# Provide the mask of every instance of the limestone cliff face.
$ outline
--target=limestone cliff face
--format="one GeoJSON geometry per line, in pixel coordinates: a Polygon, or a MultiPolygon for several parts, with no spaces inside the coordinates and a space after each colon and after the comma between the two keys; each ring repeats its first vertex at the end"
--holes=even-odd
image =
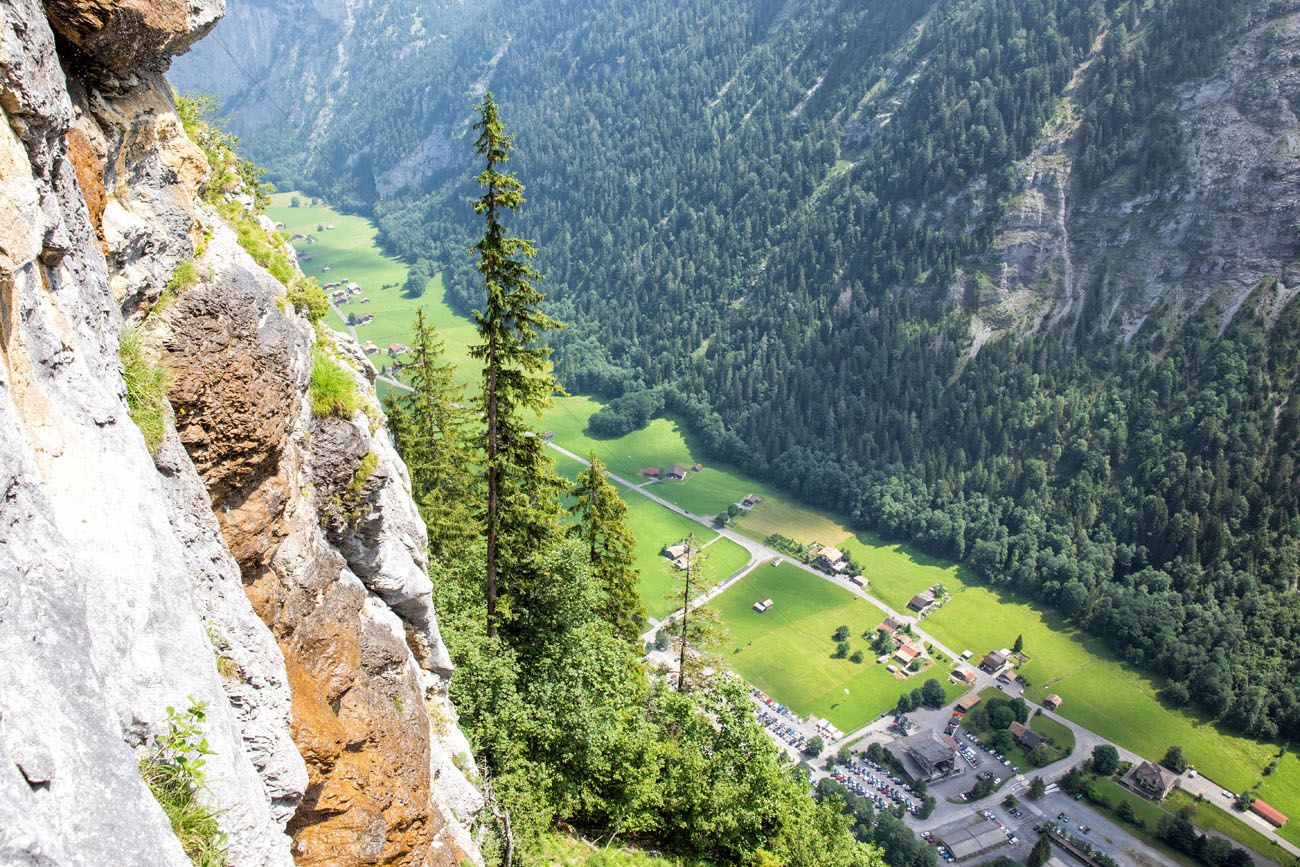
{"type": "Polygon", "coordinates": [[[201,798],[217,811],[233,864],[450,864],[479,859],[470,829],[482,801],[466,777],[474,768],[445,692],[452,666],[437,631],[424,559],[425,537],[403,467],[384,434],[365,357],[342,337],[333,351],[351,360],[367,412],[352,419],[315,419],[305,398],[316,332],[284,302],[285,288],[246,254],[230,229],[198,200],[207,161],[183,133],[162,74],[170,57],[207,32],[223,12],[220,0],[149,3],[121,0],[2,0],[0,9],[0,437],[0,863],[182,865],[189,862],[136,768],[140,751],[162,729],[167,707],[207,701],[204,731],[212,750],[201,798]],[[170,422],[153,455],[128,413],[118,340],[128,324],[170,374],[170,422]],[[164,309],[153,308],[178,264],[194,258],[201,278],[164,309]]]}
{"type": "Polygon", "coordinates": [[[1262,309],[1279,312],[1300,285],[1296,254],[1300,244],[1300,126],[1295,95],[1300,89],[1300,3],[1257,2],[1227,37],[1226,58],[1212,74],[1179,87],[1170,104],[1183,144],[1183,166],[1155,190],[1136,194],[1128,172],[1080,196],[1072,182],[1074,137],[1080,112],[1069,93],[1064,107],[1044,131],[1041,147],[1015,167],[1025,183],[999,226],[999,240],[984,262],[965,277],[979,287],[982,310],[975,320],[976,346],[996,331],[1029,331],[1077,311],[1091,292],[1099,315],[1120,339],[1130,339],[1151,316],[1179,321],[1211,299],[1224,311],[1224,325],[1260,285],[1271,287],[1262,309]]]}

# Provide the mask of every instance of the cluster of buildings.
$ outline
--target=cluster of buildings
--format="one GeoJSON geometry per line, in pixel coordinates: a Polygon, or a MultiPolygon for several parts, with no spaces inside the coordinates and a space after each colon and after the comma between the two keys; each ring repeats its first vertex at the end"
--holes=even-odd
{"type": "Polygon", "coordinates": [[[670,546],[666,546],[660,551],[661,555],[668,559],[676,569],[685,570],[688,564],[688,555],[690,550],[688,544],[683,541],[670,546]]]}
{"type": "MultiPolygon", "coordinates": [[[[363,290],[359,284],[349,283],[345,280],[326,283],[322,287],[328,294],[329,299],[334,305],[348,304],[353,297],[360,296],[363,290]]],[[[368,303],[369,299],[361,296],[358,303],[368,303]]]]}
{"type": "Polygon", "coordinates": [[[910,672],[910,668],[913,663],[924,656],[924,652],[922,648],[912,643],[909,636],[901,631],[904,623],[896,620],[892,617],[888,617],[876,628],[876,632],[881,632],[894,641],[895,651],[889,655],[889,659],[893,664],[888,666],[888,670],[892,673],[900,673],[906,677],[910,672]]]}
{"type": "MultiPolygon", "coordinates": [[[[678,481],[686,479],[688,472],[687,468],[680,465],[674,465],[665,470],[652,466],[642,469],[642,476],[654,480],[673,480],[678,481]]],[[[704,468],[702,464],[696,463],[690,468],[691,472],[701,472],[704,468]]]]}

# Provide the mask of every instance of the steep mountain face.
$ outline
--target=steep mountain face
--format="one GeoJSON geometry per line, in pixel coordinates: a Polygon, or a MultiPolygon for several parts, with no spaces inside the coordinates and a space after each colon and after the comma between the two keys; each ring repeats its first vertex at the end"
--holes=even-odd
{"type": "Polygon", "coordinates": [[[0,9],[0,469],[0,862],[29,864],[189,864],[187,857],[137,766],[168,733],[168,709],[206,703],[199,728],[209,748],[200,799],[215,816],[234,865],[337,863],[450,864],[481,860],[470,830],[482,798],[466,778],[474,764],[445,693],[452,668],[437,629],[425,559],[426,538],[403,467],[383,431],[369,363],[346,337],[327,349],[348,359],[365,410],[352,418],[315,417],[307,395],[317,331],[285,301],[286,287],[248,254],[230,226],[199,196],[210,166],[182,127],[163,73],[170,59],[206,33],[223,12],[220,2],[154,3],[108,0],[12,0],[0,9]],[[158,442],[148,442],[133,420],[140,363],[169,381],[158,442]]]}
{"type": "MultiPolygon", "coordinates": [[[[1300,734],[1299,478],[1292,454],[1300,439],[1295,339],[1300,175],[1297,164],[1300,4],[1289,0],[871,0],[699,2],[350,3],[326,15],[307,4],[238,3],[215,36],[238,44],[273,26],[291,49],[276,69],[232,66],[209,45],[181,64],[180,84],[206,91],[204,69],[221,67],[232,124],[281,182],[373,214],[393,250],[443,269],[455,301],[474,304],[469,245],[470,101],[491,87],[518,133],[515,167],[528,186],[529,212],[519,230],[538,239],[553,313],[571,325],[557,341],[557,366],[569,387],[615,398],[661,387],[668,409],[691,419],[711,449],[871,528],[966,562],[987,581],[1052,604],[1131,660],[1171,677],[1170,700],[1196,703],[1230,726],[1256,735],[1300,734]],[[329,45],[308,42],[328,21],[343,22],[329,45]]],[[[602,429],[619,429],[617,404],[602,429]]]]}

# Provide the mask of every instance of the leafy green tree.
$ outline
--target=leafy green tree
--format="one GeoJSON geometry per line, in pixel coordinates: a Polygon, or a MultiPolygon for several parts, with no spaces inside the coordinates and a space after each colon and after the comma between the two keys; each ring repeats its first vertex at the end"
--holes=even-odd
{"type": "Polygon", "coordinates": [[[454,382],[455,367],[444,360],[444,343],[436,328],[426,321],[423,309],[417,309],[411,348],[414,364],[409,368],[408,381],[412,390],[404,395],[390,394],[386,404],[389,426],[398,451],[409,471],[413,493],[428,529],[431,555],[442,560],[461,556],[481,530],[474,513],[479,491],[470,468],[476,464],[472,430],[474,422],[473,413],[464,406],[463,388],[454,382]]]}
{"type": "Polygon", "coordinates": [[[850,649],[849,642],[840,640],[836,644],[836,648],[833,657],[841,659],[847,657],[850,649]]]}
{"type": "Polygon", "coordinates": [[[678,606],[677,612],[664,627],[671,630],[672,641],[678,652],[678,691],[685,692],[709,670],[719,671],[721,664],[714,653],[722,635],[722,627],[716,611],[705,601],[694,604],[707,588],[701,570],[707,557],[697,537],[692,534],[685,539],[684,568],[680,570],[680,586],[666,594],[665,599],[672,605],[678,606]]]}
{"type": "Polygon", "coordinates": [[[864,655],[861,650],[854,650],[849,658],[852,663],[859,664],[864,661],[864,655]]]}
{"type": "Polygon", "coordinates": [[[524,421],[524,412],[540,413],[560,389],[547,364],[551,349],[539,342],[544,333],[560,325],[540,310],[543,296],[533,285],[541,276],[528,262],[536,253],[533,243],[510,234],[502,221],[507,214],[518,211],[523,202],[523,186],[514,174],[502,170],[513,148],[490,90],[478,108],[476,151],[485,161],[485,167],[476,180],[485,192],[474,202],[474,211],[484,218],[485,231],[475,246],[485,291],[483,309],[473,311],[480,341],[469,349],[472,357],[483,363],[482,388],[479,404],[484,418],[484,456],[487,496],[483,519],[486,530],[486,614],[488,635],[495,635],[501,622],[514,617],[513,597],[526,597],[535,578],[534,560],[555,532],[559,511],[557,496],[562,487],[543,451],[542,438],[524,421]],[[497,611],[505,591],[504,611],[497,611]]]}
{"type": "Polygon", "coordinates": [[[1002,804],[1004,808],[1008,809],[1008,810],[1016,808],[1020,802],[1018,798],[1013,794],[1008,794],[1003,800],[1002,804]]]}
{"type": "Polygon", "coordinates": [[[1112,775],[1118,770],[1120,757],[1118,751],[1112,744],[1102,744],[1093,748],[1091,759],[1092,771],[1099,776],[1108,777],[1112,775]]]}
{"type": "Polygon", "coordinates": [[[1036,776],[1031,779],[1028,791],[1028,795],[1031,799],[1038,800],[1045,796],[1047,785],[1046,781],[1042,777],[1036,776]]]}
{"type": "Polygon", "coordinates": [[[1046,835],[1042,835],[1032,849],[1027,864],[1031,867],[1042,867],[1052,856],[1051,844],[1049,839],[1046,835]]]}
{"type": "Polygon", "coordinates": [[[820,735],[814,735],[808,739],[803,748],[804,755],[815,756],[820,755],[824,748],[824,741],[820,735]]]}
{"type": "Polygon", "coordinates": [[[929,678],[921,686],[923,703],[928,707],[937,708],[943,705],[946,697],[942,686],[937,679],[929,678]]]}
{"type": "Polygon", "coordinates": [[[1190,765],[1187,761],[1180,746],[1174,745],[1169,747],[1161,761],[1161,765],[1170,770],[1178,774],[1184,773],[1190,765]]]}
{"type": "Polygon", "coordinates": [[[614,486],[607,481],[605,466],[592,451],[589,465],[579,475],[570,493],[575,501],[570,511],[579,518],[569,532],[582,541],[588,553],[591,572],[603,592],[597,611],[618,635],[634,646],[638,643],[641,626],[646,619],[644,606],[637,591],[638,573],[634,566],[635,538],[626,525],[627,506],[614,486]]]}
{"type": "Polygon", "coordinates": [[[1130,823],[1137,823],[1137,817],[1134,809],[1129,801],[1125,800],[1121,800],[1116,809],[1117,816],[1124,821],[1130,823]]]}
{"type": "Polygon", "coordinates": [[[850,635],[850,631],[847,625],[840,625],[835,631],[833,635],[833,640],[837,642],[842,642],[847,640],[850,635]]]}

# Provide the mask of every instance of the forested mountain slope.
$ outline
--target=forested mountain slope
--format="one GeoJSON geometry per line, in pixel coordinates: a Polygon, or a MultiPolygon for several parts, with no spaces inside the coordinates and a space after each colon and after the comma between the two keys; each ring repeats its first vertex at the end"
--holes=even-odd
{"type": "Polygon", "coordinates": [[[270,3],[245,0],[173,75],[180,88],[218,88],[249,151],[282,182],[374,214],[393,249],[449,273],[451,291],[469,303],[467,173],[472,96],[491,86],[519,134],[520,158],[512,164],[530,188],[525,232],[539,238],[553,312],[572,326],[559,340],[559,367],[569,386],[613,398],[600,423],[615,431],[656,406],[688,413],[713,448],[862,523],[967,561],[987,580],[1044,600],[1102,634],[1127,658],[1172,676],[1171,700],[1195,703],[1249,734],[1300,736],[1300,601],[1296,594],[1300,525],[1295,459],[1300,413],[1295,397],[1300,164],[1300,4],[1283,0],[756,0],[629,0],[417,5],[413,2],[270,3]]]}

